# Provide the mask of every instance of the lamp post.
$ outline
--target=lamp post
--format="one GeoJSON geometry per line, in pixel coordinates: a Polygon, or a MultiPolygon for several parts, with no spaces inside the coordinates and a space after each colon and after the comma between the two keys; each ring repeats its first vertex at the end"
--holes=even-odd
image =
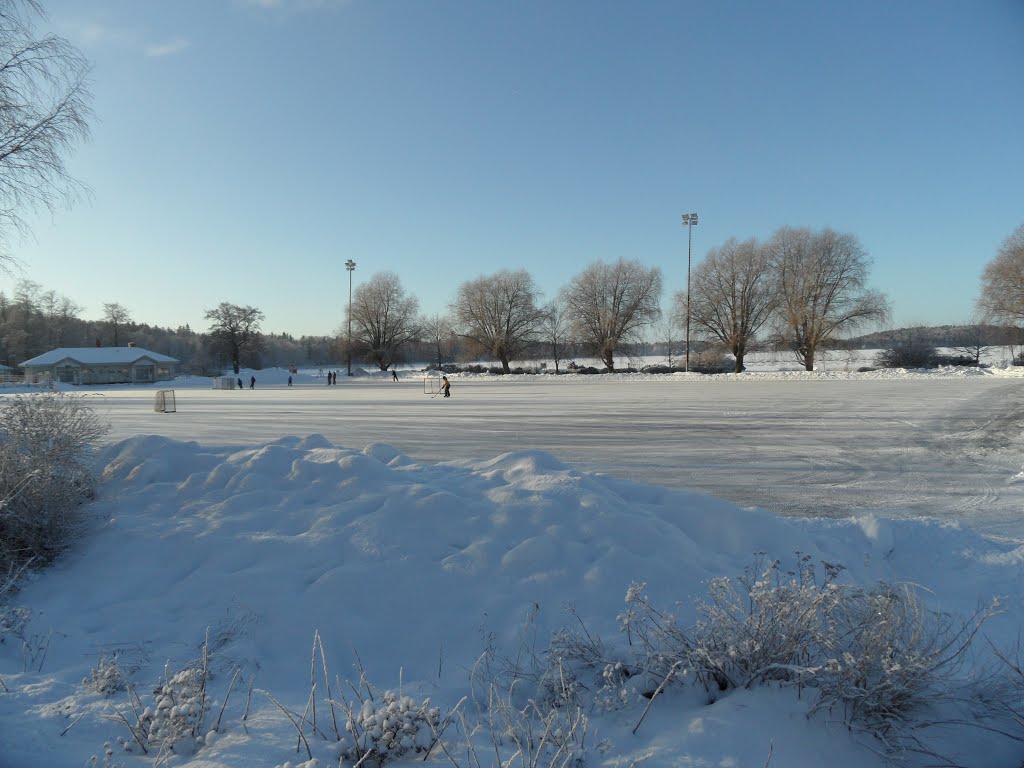
{"type": "Polygon", "coordinates": [[[699,216],[695,213],[689,213],[687,214],[682,214],[682,224],[688,228],[687,282],[686,295],[686,324],[685,371],[689,373],[690,337],[690,283],[692,240],[692,226],[697,225],[699,216]]]}
{"type": "Polygon", "coordinates": [[[348,312],[348,342],[347,346],[348,350],[348,376],[352,376],[351,363],[352,331],[352,320],[351,316],[352,298],[352,273],[356,267],[356,263],[350,259],[345,262],[345,266],[349,276],[349,289],[348,312]]]}

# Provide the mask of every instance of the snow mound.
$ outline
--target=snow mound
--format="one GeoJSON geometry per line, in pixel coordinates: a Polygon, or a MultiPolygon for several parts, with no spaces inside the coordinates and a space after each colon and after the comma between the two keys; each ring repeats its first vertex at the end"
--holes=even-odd
{"type": "MultiPolygon", "coordinates": [[[[117,652],[141,690],[154,684],[166,667],[196,659],[207,631],[214,640],[213,670],[221,684],[235,667],[299,711],[308,693],[310,643],[318,631],[334,674],[349,678],[357,661],[373,682],[424,692],[451,706],[465,693],[469,669],[487,646],[512,655],[528,635],[541,649],[552,631],[577,621],[565,612],[569,605],[593,633],[615,637],[624,595],[632,582],[644,582],[652,603],[677,611],[683,624],[694,619],[694,604],[714,576],[738,576],[761,555],[794,564],[800,556],[844,565],[843,579],[870,585],[879,579],[913,581],[934,593],[943,610],[968,612],[997,593],[1009,596],[1007,615],[1016,621],[1024,588],[1019,547],[988,540],[966,529],[924,521],[783,519],[704,496],[574,470],[546,453],[526,450],[485,460],[423,464],[380,442],[357,450],[332,445],[320,434],[247,446],[212,447],[146,435],[111,444],[97,460],[103,481],[93,511],[96,522],[70,554],[26,585],[17,598],[33,611],[28,633],[50,638],[42,671],[27,669],[9,646],[0,646],[0,676],[11,693],[0,697],[0,735],[12,766],[62,765],[68,753],[85,760],[116,728],[100,716],[88,718],[59,739],[71,716],[107,706],[79,686],[103,655],[117,652]]],[[[249,743],[254,755],[268,747],[255,725],[253,733],[229,732],[182,766],[246,764],[213,757],[249,743]]],[[[255,716],[273,717],[274,708],[261,699],[255,716]]],[[[290,741],[286,722],[279,744],[290,741]]]]}

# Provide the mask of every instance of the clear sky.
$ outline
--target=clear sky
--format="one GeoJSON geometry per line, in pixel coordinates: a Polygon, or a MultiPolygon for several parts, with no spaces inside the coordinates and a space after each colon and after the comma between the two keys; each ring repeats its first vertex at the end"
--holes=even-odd
{"type": "MultiPolygon", "coordinates": [[[[26,277],[83,305],[85,318],[99,319],[104,302],[120,302],[137,322],[205,330],[204,311],[224,301],[262,308],[265,331],[322,335],[341,328],[348,295],[347,259],[355,260],[354,285],[379,270],[395,271],[426,313],[445,312],[460,282],[503,269],[527,269],[550,297],[591,262],[624,257],[662,268],[667,298],[686,285],[687,234],[679,214],[697,211],[692,261],[728,238],[769,237],[779,226],[829,227],[856,235],[874,260],[871,282],[893,300],[894,326],[969,322],[982,269],[1024,217],[1024,3],[1020,0],[861,2],[729,2],[552,0],[177,0],[44,0],[51,27],[80,47],[93,63],[94,136],[70,159],[70,171],[92,188],[91,200],[54,216],[30,217],[35,236],[17,249],[26,277]]],[[[0,290],[10,292],[16,279],[2,276],[0,290]]]]}

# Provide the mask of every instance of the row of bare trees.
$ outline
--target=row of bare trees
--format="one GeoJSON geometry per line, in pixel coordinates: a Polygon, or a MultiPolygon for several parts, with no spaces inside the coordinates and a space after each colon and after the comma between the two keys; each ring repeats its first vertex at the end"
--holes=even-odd
{"type": "MultiPolygon", "coordinates": [[[[661,317],[662,274],[658,268],[646,268],[636,261],[621,259],[613,263],[598,262],[587,267],[546,304],[541,302],[542,291],[526,270],[505,270],[466,281],[459,286],[447,324],[443,317],[420,318],[417,299],[405,292],[396,273],[378,272],[356,289],[351,308],[355,352],[384,370],[398,359],[403,348],[424,338],[440,352],[444,337],[453,334],[468,344],[469,352],[491,357],[508,373],[511,362],[541,347],[558,364],[569,343],[600,359],[609,371],[614,371],[616,357],[627,343],[641,341],[645,330],[661,317]]],[[[768,328],[774,341],[790,348],[809,371],[813,369],[816,353],[840,334],[886,319],[889,309],[886,297],[866,286],[870,260],[855,236],[827,230],[787,228],[779,229],[767,243],[731,240],[711,250],[692,275],[689,296],[684,292],[676,294],[671,312],[679,323],[687,316],[701,338],[722,343],[736,357],[736,370],[742,370],[744,355],[762,331],[768,328]]]]}
{"type": "MultiPolygon", "coordinates": [[[[688,317],[700,336],[720,342],[735,356],[736,371],[743,370],[744,355],[761,332],[766,330],[773,344],[792,350],[807,370],[813,370],[817,352],[841,335],[870,324],[883,322],[890,315],[887,297],[867,286],[870,259],[856,237],[826,229],[820,231],[786,227],[779,229],[767,242],[730,240],[709,252],[691,276],[688,317]]],[[[685,291],[676,295],[673,311],[680,322],[687,316],[687,297],[685,291]]]]}
{"type": "MultiPolygon", "coordinates": [[[[551,302],[541,304],[541,291],[528,272],[505,270],[460,284],[449,317],[419,318],[417,299],[405,293],[395,273],[379,273],[358,289],[351,313],[362,354],[384,369],[397,360],[401,349],[417,340],[428,342],[440,363],[444,341],[454,335],[468,345],[468,352],[493,357],[509,372],[511,361],[540,349],[558,365],[569,345],[598,357],[610,372],[615,370],[615,358],[626,344],[641,341],[644,331],[661,317],[662,276],[660,270],[622,259],[614,263],[594,263],[574,278],[551,302]]],[[[791,351],[806,370],[813,370],[819,352],[852,333],[887,321],[891,312],[888,297],[868,285],[871,260],[856,236],[832,230],[782,227],[766,241],[732,239],[709,251],[692,273],[689,290],[675,293],[667,321],[681,328],[688,319],[697,339],[721,344],[735,357],[735,371],[743,370],[745,353],[758,341],[791,351]]],[[[1022,225],[1006,240],[984,273],[978,306],[980,319],[1011,325],[1024,325],[1024,229],[1022,225]]]]}
{"type": "Polygon", "coordinates": [[[418,341],[425,341],[436,350],[438,362],[447,338],[453,335],[461,340],[468,353],[488,356],[500,362],[505,373],[510,371],[510,362],[541,346],[552,356],[557,368],[570,338],[601,359],[609,370],[614,370],[616,354],[626,342],[639,340],[642,330],[660,316],[661,273],[657,268],[649,269],[634,261],[620,260],[614,264],[594,263],[569,283],[554,302],[541,304],[542,291],[526,270],[504,270],[461,283],[451,306],[451,316],[419,317],[417,299],[406,293],[396,273],[378,272],[354,291],[351,312],[354,351],[384,370],[400,358],[403,349],[418,341]]]}

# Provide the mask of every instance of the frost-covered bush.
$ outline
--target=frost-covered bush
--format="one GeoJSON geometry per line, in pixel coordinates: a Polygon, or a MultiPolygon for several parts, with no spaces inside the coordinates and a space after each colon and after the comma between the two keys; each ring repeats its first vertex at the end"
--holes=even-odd
{"type": "Polygon", "coordinates": [[[206,675],[205,670],[193,667],[166,674],[164,680],[154,689],[154,702],[140,713],[136,727],[148,745],[158,747],[162,750],[186,754],[193,753],[197,737],[201,736],[204,722],[209,710],[210,702],[206,695],[206,675]]]}
{"type": "Polygon", "coordinates": [[[780,573],[779,562],[775,561],[749,569],[747,575],[739,580],[739,588],[727,577],[713,579],[709,586],[709,598],[697,604],[701,617],[695,630],[690,660],[698,676],[707,685],[712,681],[721,692],[730,688],[748,687],[761,681],[808,682],[818,670],[823,658],[823,650],[834,644],[830,635],[831,617],[842,597],[829,575],[820,586],[816,583],[814,571],[807,558],[802,558],[798,572],[787,576],[780,573]]]}
{"type": "MultiPolygon", "coordinates": [[[[513,706],[510,696],[504,699],[494,694],[484,716],[490,749],[504,752],[500,764],[509,768],[576,768],[583,765],[586,751],[584,746],[589,720],[582,707],[574,705],[554,707],[531,701],[524,707],[513,706]]],[[[469,735],[470,753],[475,754],[477,749],[473,742],[474,731],[463,721],[464,729],[469,735]]],[[[480,766],[479,760],[468,765],[480,766]]]]}
{"type": "Polygon", "coordinates": [[[95,485],[91,461],[96,447],[108,430],[80,396],[56,392],[46,392],[13,396],[0,409],[0,587],[11,588],[14,576],[28,564],[46,564],[64,549],[77,521],[76,511],[82,502],[92,497],[95,485]]]}
{"type": "Polygon", "coordinates": [[[358,707],[350,707],[347,712],[345,727],[348,736],[342,739],[342,759],[356,761],[363,765],[381,765],[389,760],[410,754],[426,752],[434,742],[434,736],[441,723],[440,709],[432,706],[429,698],[418,703],[411,697],[388,690],[383,693],[379,701],[367,698],[358,707]]]}
{"type": "MultiPolygon", "coordinates": [[[[869,589],[837,583],[843,567],[823,561],[823,575],[819,578],[807,555],[802,555],[794,572],[783,572],[778,561],[759,561],[735,581],[724,576],[710,581],[708,596],[697,602],[698,622],[692,630],[682,630],[672,615],[658,610],[648,602],[643,584],[631,584],[626,596],[627,609],[617,617],[631,647],[638,649],[636,661],[624,668],[663,676],[657,690],[643,694],[653,700],[669,682],[691,680],[702,683],[711,695],[770,681],[815,690],[809,714],[824,711],[840,715],[844,722],[879,739],[889,754],[920,742],[916,728],[939,717],[941,705],[980,699],[960,670],[982,625],[996,610],[996,603],[961,621],[927,609],[917,590],[909,585],[880,584],[869,589]]],[[[999,708],[1024,729],[1024,674],[1011,665],[1020,680],[1016,692],[995,697],[999,708]]],[[[607,669],[611,691],[623,681],[614,667],[607,669]]],[[[606,699],[595,698],[595,705],[603,707],[606,699]]]]}
{"type": "Polygon", "coordinates": [[[689,634],[679,627],[674,613],[658,609],[651,604],[646,593],[646,583],[633,582],[628,588],[625,596],[626,610],[617,616],[617,621],[630,647],[635,646],[640,650],[636,668],[650,674],[653,678],[646,692],[650,694],[658,683],[670,676],[677,676],[679,670],[690,667],[694,645],[689,634]]]}
{"type": "Polygon", "coordinates": [[[106,695],[127,690],[127,679],[119,664],[116,655],[109,658],[101,657],[96,665],[91,671],[90,676],[82,680],[83,686],[98,693],[106,695]]]}
{"type": "Polygon", "coordinates": [[[980,627],[995,612],[996,604],[977,612],[968,622],[954,623],[949,617],[927,610],[916,590],[908,585],[883,584],[871,589],[845,588],[832,614],[831,645],[825,667],[815,678],[819,698],[811,711],[842,711],[845,722],[863,727],[882,738],[887,738],[891,732],[905,730],[913,712],[955,697],[954,689],[961,685],[958,674],[970,645],[980,627]]]}
{"type": "Polygon", "coordinates": [[[130,729],[132,740],[119,740],[129,752],[137,747],[147,754],[155,751],[162,759],[170,754],[191,755],[205,742],[206,720],[211,704],[207,691],[209,676],[207,645],[204,644],[202,663],[174,671],[167,665],[163,678],[153,690],[153,702],[147,705],[142,702],[132,687],[128,685],[129,709],[115,709],[114,717],[130,729]]]}

